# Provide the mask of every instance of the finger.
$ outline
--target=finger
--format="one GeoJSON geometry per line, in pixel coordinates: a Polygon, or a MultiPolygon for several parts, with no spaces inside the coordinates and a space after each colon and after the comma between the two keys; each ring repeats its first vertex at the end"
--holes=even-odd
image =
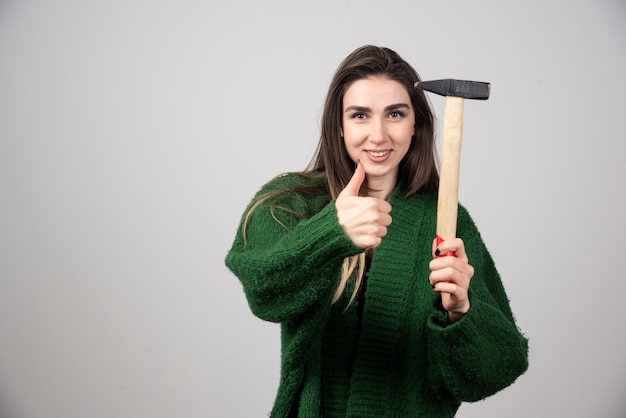
{"type": "Polygon", "coordinates": [[[377,203],[377,210],[380,212],[387,213],[387,214],[391,212],[392,208],[392,206],[385,200],[380,199],[376,199],[377,203]]]}
{"type": "Polygon", "coordinates": [[[442,251],[442,245],[445,241],[437,234],[433,242],[433,255],[435,258],[439,258],[449,256],[455,256],[455,252],[446,251],[442,251]]]}
{"type": "Polygon", "coordinates": [[[432,285],[432,290],[435,292],[440,293],[444,293],[448,294],[453,295],[459,290],[459,286],[456,284],[452,282],[437,282],[432,285]]]}
{"type": "Polygon", "coordinates": [[[434,249],[433,254],[436,258],[437,257],[448,255],[453,255],[460,259],[464,260],[466,263],[468,260],[467,255],[465,252],[463,240],[459,238],[453,238],[439,242],[438,246],[436,238],[433,242],[434,249]]]}
{"type": "Polygon", "coordinates": [[[458,238],[456,238],[452,244],[455,245],[455,249],[452,251],[455,251],[456,257],[467,262],[468,261],[468,257],[466,253],[464,243],[462,239],[458,238]]]}
{"type": "Polygon", "coordinates": [[[449,294],[460,300],[466,298],[469,287],[469,279],[462,279],[459,277],[449,280],[442,280],[431,275],[430,281],[433,291],[449,294]]]}
{"type": "Polygon", "coordinates": [[[378,236],[376,232],[371,234],[365,234],[360,236],[356,238],[355,244],[361,248],[365,249],[370,248],[375,248],[381,244],[382,240],[382,236],[378,236]]]}
{"type": "Polygon", "coordinates": [[[392,217],[387,213],[380,213],[379,217],[378,224],[386,227],[390,225],[392,222],[392,217]]]}
{"type": "Polygon", "coordinates": [[[458,313],[466,313],[470,306],[467,289],[454,283],[446,282],[440,282],[433,285],[433,292],[442,294],[442,302],[444,309],[458,313]]]}
{"type": "Polygon", "coordinates": [[[382,242],[382,238],[380,237],[374,237],[373,239],[374,243],[370,246],[369,246],[365,248],[375,248],[379,246],[382,242]]]}
{"type": "Polygon", "coordinates": [[[474,268],[465,260],[456,256],[454,257],[438,257],[430,261],[429,266],[432,275],[441,280],[456,280],[471,279],[474,274],[474,268]]]}
{"type": "Polygon", "coordinates": [[[353,175],[351,179],[344,189],[341,192],[338,197],[353,196],[358,196],[362,184],[365,179],[365,171],[363,165],[357,161],[357,166],[353,175]]]}
{"type": "Polygon", "coordinates": [[[429,280],[431,284],[435,284],[441,282],[460,282],[463,278],[462,274],[452,266],[442,267],[434,269],[431,265],[431,272],[429,275],[429,280]]]}

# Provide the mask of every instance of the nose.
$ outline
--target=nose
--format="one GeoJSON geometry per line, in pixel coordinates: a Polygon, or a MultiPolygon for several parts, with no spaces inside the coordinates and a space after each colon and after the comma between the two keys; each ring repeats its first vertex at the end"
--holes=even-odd
{"type": "Polygon", "coordinates": [[[369,137],[370,142],[376,144],[380,144],[386,142],[386,133],[384,124],[382,120],[376,118],[371,125],[371,129],[369,137]]]}

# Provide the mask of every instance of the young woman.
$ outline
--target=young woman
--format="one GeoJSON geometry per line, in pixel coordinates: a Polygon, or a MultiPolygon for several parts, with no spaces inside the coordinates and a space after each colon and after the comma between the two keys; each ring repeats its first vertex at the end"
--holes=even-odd
{"type": "Polygon", "coordinates": [[[436,245],[435,234],[438,178],[435,156],[433,113],[422,91],[413,87],[420,77],[394,50],[367,45],[354,51],[341,63],[332,80],[324,107],[320,142],[314,160],[304,172],[280,175],[262,187],[245,212],[225,263],[240,280],[253,313],[264,320],[281,323],[281,379],[271,416],[276,417],[453,417],[462,401],[478,401],[513,383],[527,368],[527,341],[517,328],[500,277],[472,219],[463,207],[459,207],[457,237],[436,245]],[[436,257],[454,251],[454,256],[436,257]]]}

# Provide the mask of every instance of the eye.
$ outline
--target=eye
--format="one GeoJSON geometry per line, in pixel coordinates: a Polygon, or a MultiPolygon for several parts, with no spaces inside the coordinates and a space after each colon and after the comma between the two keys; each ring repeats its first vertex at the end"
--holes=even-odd
{"type": "Polygon", "coordinates": [[[389,113],[389,117],[392,118],[401,118],[405,116],[405,113],[401,111],[392,111],[389,113]]]}
{"type": "Polygon", "coordinates": [[[356,112],[350,115],[352,116],[349,116],[353,119],[365,119],[367,117],[364,113],[360,112],[356,112]]]}

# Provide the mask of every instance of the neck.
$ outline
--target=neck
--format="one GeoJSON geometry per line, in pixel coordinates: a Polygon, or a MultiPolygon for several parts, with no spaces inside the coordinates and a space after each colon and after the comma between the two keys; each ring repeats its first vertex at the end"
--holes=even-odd
{"type": "Polygon", "coordinates": [[[384,200],[388,200],[392,193],[396,185],[397,181],[397,176],[393,176],[393,178],[388,178],[368,177],[367,179],[368,183],[367,184],[370,191],[368,193],[369,196],[377,198],[384,200]]]}

